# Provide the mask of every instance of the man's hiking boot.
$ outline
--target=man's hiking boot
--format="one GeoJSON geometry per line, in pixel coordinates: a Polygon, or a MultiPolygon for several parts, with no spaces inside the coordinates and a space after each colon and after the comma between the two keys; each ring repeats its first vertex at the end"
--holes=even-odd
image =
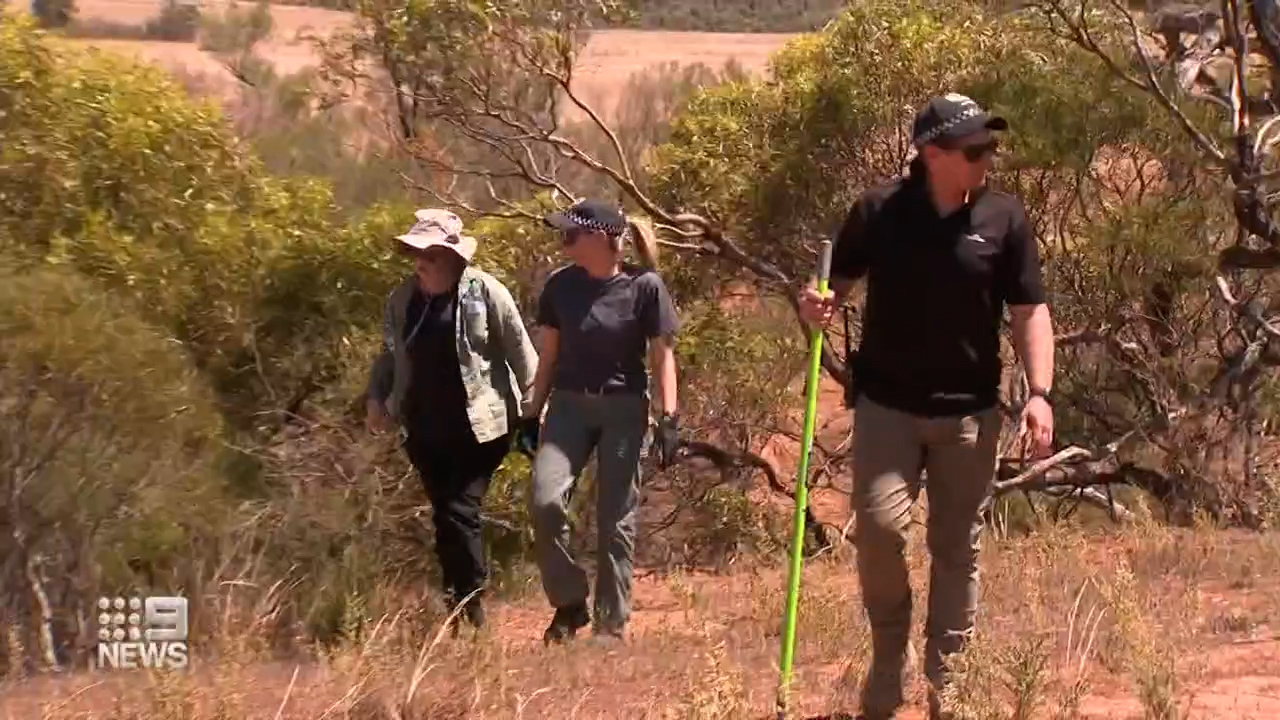
{"type": "Polygon", "coordinates": [[[544,644],[562,643],[574,638],[577,630],[590,624],[590,616],[584,603],[557,609],[550,624],[544,633],[544,644]]]}

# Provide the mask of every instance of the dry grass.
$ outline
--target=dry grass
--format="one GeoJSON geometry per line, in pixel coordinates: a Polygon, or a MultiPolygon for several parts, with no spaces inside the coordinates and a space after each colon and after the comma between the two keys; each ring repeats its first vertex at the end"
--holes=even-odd
{"type": "MultiPolygon", "coordinates": [[[[732,59],[751,72],[762,72],[769,58],[792,34],[671,32],[635,30],[609,30],[594,32],[581,58],[575,90],[607,116],[613,112],[619,91],[633,74],[662,62],[675,61],[685,64],[701,62],[717,69],[732,59]]],[[[316,56],[310,43],[299,39],[299,33],[323,36],[347,25],[351,18],[346,12],[295,6],[273,6],[274,29],[271,38],[261,46],[262,53],[282,73],[294,73],[316,63],[316,56]]],[[[76,39],[79,43],[141,58],[190,75],[207,75],[231,92],[236,82],[214,57],[200,50],[195,43],[182,43],[103,39],[76,39]]],[[[143,24],[160,9],[160,0],[79,0],[78,17],[83,20],[102,19],[124,24],[143,24]]],[[[205,5],[211,9],[223,4],[212,0],[205,5]]]]}
{"type": "MultiPolygon", "coordinates": [[[[765,718],[772,706],[784,577],[778,564],[722,576],[683,574],[644,577],[637,583],[633,637],[626,647],[543,648],[538,639],[548,613],[536,593],[493,607],[491,628],[479,637],[450,638],[407,614],[384,620],[359,646],[291,662],[226,654],[221,662],[204,658],[189,675],[148,675],[145,671],[37,679],[0,690],[0,718],[359,718],[765,718]]],[[[983,557],[984,599],[980,631],[968,657],[957,663],[956,717],[975,720],[1050,718],[1280,718],[1280,644],[1274,635],[1280,608],[1280,537],[1173,530],[1144,526],[1115,535],[1051,529],[1030,538],[989,540],[983,557]]],[[[802,715],[856,710],[856,690],[869,644],[847,548],[807,567],[803,588],[795,680],[797,706],[802,715]]],[[[915,587],[924,588],[927,566],[918,536],[911,549],[915,587]]],[[[917,678],[907,718],[923,718],[921,681],[917,678]]]]}

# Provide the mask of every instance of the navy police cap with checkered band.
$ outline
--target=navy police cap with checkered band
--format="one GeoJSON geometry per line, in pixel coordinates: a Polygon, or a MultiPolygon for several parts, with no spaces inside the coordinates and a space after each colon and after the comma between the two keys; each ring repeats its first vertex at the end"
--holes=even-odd
{"type": "Polygon", "coordinates": [[[950,93],[931,98],[915,117],[912,130],[912,144],[919,147],[940,141],[956,139],[985,130],[1003,131],[1008,129],[1008,123],[1003,117],[993,116],[972,99],[964,95],[950,93]]]}
{"type": "Polygon", "coordinates": [[[546,224],[558,230],[584,229],[603,232],[611,236],[623,235],[627,228],[626,218],[619,208],[602,201],[587,199],[578,202],[568,209],[550,214],[545,219],[546,224]]]}

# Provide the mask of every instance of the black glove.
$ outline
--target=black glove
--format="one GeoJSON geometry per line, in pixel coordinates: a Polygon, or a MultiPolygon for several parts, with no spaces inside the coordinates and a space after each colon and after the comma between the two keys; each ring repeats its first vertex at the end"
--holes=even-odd
{"type": "Polygon", "coordinates": [[[679,427],[678,418],[674,415],[664,413],[658,422],[655,434],[655,440],[659,453],[659,467],[664,470],[676,463],[676,456],[681,444],[679,437],[679,427]]]}
{"type": "Polygon", "coordinates": [[[535,457],[539,445],[540,431],[540,419],[536,417],[521,418],[517,424],[515,441],[517,450],[531,459],[535,457]]]}

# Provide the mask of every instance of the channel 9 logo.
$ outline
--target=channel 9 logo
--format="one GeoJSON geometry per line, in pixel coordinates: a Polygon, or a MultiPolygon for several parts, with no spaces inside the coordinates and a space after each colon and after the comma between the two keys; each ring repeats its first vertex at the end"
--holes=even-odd
{"type": "Polygon", "coordinates": [[[96,658],[97,669],[185,669],[189,663],[187,639],[188,629],[188,599],[178,596],[149,596],[145,597],[101,597],[98,601],[98,640],[96,658]]]}

